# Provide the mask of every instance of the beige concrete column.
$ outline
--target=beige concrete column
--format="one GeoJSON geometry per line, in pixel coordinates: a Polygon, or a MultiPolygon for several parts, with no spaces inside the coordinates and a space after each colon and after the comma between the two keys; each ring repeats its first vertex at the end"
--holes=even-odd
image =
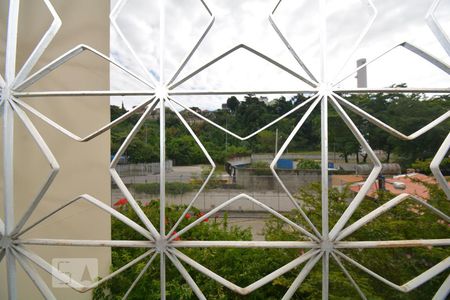
{"type": "MultiPolygon", "coordinates": [[[[58,161],[61,169],[54,182],[30,220],[29,224],[80,194],[89,194],[110,205],[110,178],[108,170],[110,155],[110,138],[108,132],[88,143],[76,143],[37,119],[29,115],[58,161]]],[[[93,47],[105,54],[109,53],[109,1],[76,0],[78,1],[51,0],[63,23],[58,34],[42,57],[34,71],[78,44],[82,43],[93,47]]],[[[48,98],[24,99],[28,103],[53,120],[81,136],[85,135],[97,129],[109,121],[109,97],[61,98],[48,98]]],[[[24,236],[32,238],[94,239],[110,239],[110,216],[85,203],[80,203],[64,210],[24,236]]],[[[17,221],[39,189],[50,169],[45,159],[20,121],[16,118],[15,133],[15,217],[17,221]]],[[[28,91],[67,90],[107,90],[109,86],[109,65],[91,54],[82,54],[47,76],[28,89],[28,91]]],[[[19,29],[18,57],[17,70],[22,65],[52,21],[43,1],[22,0],[21,5],[19,29]]],[[[40,247],[28,247],[50,263],[55,258],[93,258],[98,260],[99,275],[104,276],[108,273],[111,260],[109,248],[40,247]]],[[[18,299],[40,299],[40,294],[18,264],[18,299]]],[[[67,288],[53,288],[50,275],[40,272],[54,292],[58,299],[91,299],[91,293],[79,294],[67,288]]],[[[0,54],[0,65],[2,74],[4,69],[5,23],[7,0],[0,0],[0,35],[1,39],[0,54]]],[[[0,299],[7,299],[5,273],[5,262],[0,263],[0,299]]],[[[3,217],[3,203],[0,203],[0,216],[3,217]]]]}

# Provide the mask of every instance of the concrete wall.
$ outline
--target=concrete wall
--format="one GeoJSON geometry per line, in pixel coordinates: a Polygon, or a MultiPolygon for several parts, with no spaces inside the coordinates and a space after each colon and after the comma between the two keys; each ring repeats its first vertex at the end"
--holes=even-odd
{"type": "MultiPolygon", "coordinates": [[[[61,170],[56,179],[30,220],[29,224],[80,194],[88,193],[110,205],[110,177],[108,171],[110,155],[110,139],[108,133],[90,142],[82,144],[72,141],[35,118],[31,118],[37,128],[58,160],[61,170]]],[[[104,53],[109,54],[109,1],[77,0],[79,1],[51,0],[63,23],[57,36],[38,63],[37,69],[80,43],[89,45],[104,53]]],[[[109,121],[109,97],[90,97],[78,98],[25,99],[28,103],[55,121],[79,135],[84,135],[100,127],[109,121]]],[[[77,204],[58,214],[28,233],[25,237],[36,238],[92,239],[110,239],[110,216],[87,204],[77,204]]],[[[16,118],[15,135],[15,217],[17,221],[35,195],[49,171],[48,165],[31,138],[20,122],[16,118]]],[[[30,91],[61,90],[104,90],[109,88],[109,65],[91,55],[83,54],[29,88],[30,91]]],[[[51,22],[50,16],[42,1],[21,1],[17,70],[21,66],[51,22]]],[[[100,277],[109,273],[110,259],[110,249],[103,248],[41,247],[28,247],[50,263],[53,258],[98,258],[100,277]]],[[[40,294],[18,265],[18,299],[41,299],[40,294]]],[[[0,68],[4,71],[5,23],[8,0],[0,0],[0,68]]],[[[69,289],[52,289],[58,299],[91,299],[91,293],[80,294],[69,289]]],[[[6,299],[4,261],[0,266],[0,299],[6,299]]],[[[48,274],[40,272],[51,288],[51,278],[48,274]]],[[[1,217],[3,217],[3,203],[0,204],[1,217]]]]}
{"type": "MultiPolygon", "coordinates": [[[[247,191],[276,190],[281,188],[279,183],[273,175],[256,175],[252,169],[236,168],[236,183],[247,191]]],[[[277,173],[288,190],[292,193],[296,193],[301,188],[309,185],[313,183],[321,182],[321,170],[277,170],[277,173]]],[[[329,181],[331,184],[331,174],[329,177],[329,181]]]]}
{"type": "MultiPolygon", "coordinates": [[[[279,212],[287,212],[296,208],[286,193],[281,188],[277,190],[249,191],[241,189],[208,189],[203,191],[194,203],[194,207],[206,212],[222,204],[232,198],[240,194],[244,193],[271,207],[279,212]]],[[[241,199],[220,210],[220,212],[230,211],[237,212],[247,212],[251,213],[260,212],[265,212],[265,210],[259,206],[246,199],[241,199]]],[[[194,191],[179,195],[166,195],[166,200],[168,205],[188,205],[195,196],[197,191],[194,191]]],[[[159,198],[159,195],[140,194],[132,192],[136,200],[146,204],[149,200],[159,198]]],[[[123,197],[120,190],[113,190],[113,198],[116,199],[123,197]]]]}

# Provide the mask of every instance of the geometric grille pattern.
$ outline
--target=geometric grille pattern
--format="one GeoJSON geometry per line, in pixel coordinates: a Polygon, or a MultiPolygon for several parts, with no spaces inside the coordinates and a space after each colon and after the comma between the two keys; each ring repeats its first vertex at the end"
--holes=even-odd
{"type": "MultiPolygon", "coordinates": [[[[320,0],[321,20],[321,75],[313,74],[307,67],[279,29],[273,17],[281,0],[277,4],[269,17],[270,23],[285,45],[308,76],[304,77],[260,52],[244,44],[237,45],[183,78],[179,78],[180,73],[214,24],[215,17],[204,0],[200,0],[211,17],[208,26],[171,78],[167,81],[164,75],[164,50],[159,54],[160,69],[159,78],[155,79],[149,72],[147,77],[135,74],[103,54],[85,45],[80,45],[67,52],[35,73],[30,75],[32,69],[57,33],[62,23],[49,0],[43,0],[53,18],[53,22],[19,72],[15,71],[19,0],[9,0],[5,77],[0,77],[1,101],[3,121],[4,183],[5,220],[0,220],[0,261],[6,258],[8,290],[9,299],[16,299],[16,262],[18,262],[46,299],[56,299],[51,291],[38,274],[35,267],[41,268],[77,291],[83,292],[91,289],[141,261],[147,259],[147,263],[126,294],[125,299],[156,257],[160,259],[161,296],[165,298],[165,275],[167,259],[171,261],[200,299],[206,298],[185,268],[183,262],[237,293],[244,295],[248,294],[301,264],[305,264],[283,298],[289,300],[318,261],[322,260],[322,298],[328,299],[330,257],[334,259],[360,296],[365,299],[364,294],[343,264],[344,260],[395,289],[405,293],[414,289],[450,267],[450,256],[403,285],[396,285],[342,253],[339,249],[366,248],[450,246],[450,239],[386,241],[343,241],[349,235],[406,199],[416,201],[449,223],[449,217],[420,198],[406,194],[401,194],[348,226],[348,222],[381,171],[381,163],[368,143],[348,115],[345,109],[350,110],[399,139],[413,140],[449,118],[450,112],[446,113],[411,135],[407,136],[379,120],[338,95],[337,84],[350,76],[328,80],[325,50],[327,46],[326,27],[326,0],[320,0]],[[309,107],[278,152],[270,166],[273,174],[312,230],[310,231],[288,219],[268,206],[246,194],[241,194],[221,204],[186,227],[176,232],[178,226],[203,190],[214,172],[215,163],[182,115],[174,108],[174,104],[181,106],[200,118],[240,140],[248,139],[304,106],[309,107]],[[179,91],[177,86],[239,49],[243,49],[261,58],[310,86],[309,90],[295,92],[310,92],[315,95],[289,112],[248,136],[241,137],[192,110],[181,101],[175,99],[178,95],[231,94],[246,94],[251,91],[179,91]],[[117,163],[146,118],[158,105],[160,109],[160,155],[161,161],[160,182],[165,182],[165,107],[171,109],[187,129],[212,165],[209,175],[176,224],[167,232],[165,224],[165,209],[160,209],[160,219],[159,230],[145,215],[115,170],[117,163]],[[123,143],[110,165],[110,172],[114,181],[126,197],[144,226],[139,225],[114,209],[89,195],[85,194],[71,200],[32,225],[25,227],[27,221],[34,211],[57,175],[59,166],[51,151],[27,115],[31,113],[65,135],[79,142],[90,141],[142,109],[146,110],[123,143]],[[284,151],[310,115],[319,105],[321,111],[322,231],[318,231],[300,205],[289,192],[276,172],[275,166],[284,151]],[[245,198],[286,222],[308,237],[310,241],[179,241],[175,239],[230,203],[245,198]],[[328,109],[330,103],[346,124],[367,154],[374,166],[367,180],[336,224],[330,228],[328,222],[328,109]],[[115,120],[85,137],[80,137],[59,125],[26,103],[25,97],[49,96],[65,96],[118,95],[145,95],[153,97],[115,120]],[[246,287],[240,287],[213,272],[176,249],[184,247],[301,248],[309,250],[284,266],[246,287]],[[79,201],[84,201],[120,220],[148,240],[140,241],[33,239],[19,239],[24,233],[43,222],[57,212],[79,201]],[[148,87],[148,91],[90,91],[22,92],[28,87],[71,59],[85,51],[89,51],[118,67],[148,87]],[[87,286],[74,281],[28,249],[27,245],[54,245],[119,247],[141,247],[149,250],[97,283],[87,286]],[[50,164],[51,170],[42,188],[32,200],[29,207],[18,222],[14,222],[13,201],[13,128],[14,114],[23,123],[50,164]]],[[[450,200],[450,189],[438,166],[450,148],[450,133],[438,151],[431,164],[431,169],[441,187],[450,200]]],[[[434,15],[440,0],[435,0],[427,15],[427,23],[450,57],[450,40],[442,29],[434,15]]],[[[450,69],[448,65],[410,43],[404,42],[382,53],[377,59],[398,47],[406,48],[450,75],[450,69]]],[[[116,19],[127,0],[120,0],[113,10],[110,17],[112,24],[140,67],[147,70],[117,25],[116,19]]],[[[449,88],[433,89],[407,89],[385,88],[344,90],[349,93],[390,92],[448,92],[449,88]]],[[[352,54],[356,50],[377,16],[377,11],[371,0],[362,0],[370,10],[371,18],[352,48],[352,54]]],[[[160,47],[164,46],[165,30],[165,13],[164,1],[160,1],[160,47]]],[[[444,299],[449,292],[450,275],[435,295],[435,299],[444,299]]],[[[160,184],[161,208],[165,207],[165,184],[160,184]]]]}

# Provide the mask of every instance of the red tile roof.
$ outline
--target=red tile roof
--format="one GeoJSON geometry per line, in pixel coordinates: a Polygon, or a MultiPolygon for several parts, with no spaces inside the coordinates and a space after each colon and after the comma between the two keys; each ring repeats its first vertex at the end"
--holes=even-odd
{"type": "Polygon", "coordinates": [[[332,185],[335,186],[340,186],[348,184],[350,184],[358,182],[365,180],[366,176],[365,177],[360,175],[332,175],[332,185]]]}
{"type": "MultiPolygon", "coordinates": [[[[417,196],[423,199],[429,199],[429,193],[428,188],[421,182],[434,184],[436,182],[434,178],[423,174],[415,173],[403,175],[396,176],[392,178],[386,178],[385,188],[394,195],[398,195],[402,193],[405,193],[417,196]],[[394,187],[394,182],[402,183],[405,185],[405,189],[398,189],[394,187]]],[[[368,191],[367,196],[374,198],[377,196],[378,185],[378,181],[372,185],[368,191]]],[[[349,187],[352,192],[358,192],[364,182],[359,182],[349,187]]]]}

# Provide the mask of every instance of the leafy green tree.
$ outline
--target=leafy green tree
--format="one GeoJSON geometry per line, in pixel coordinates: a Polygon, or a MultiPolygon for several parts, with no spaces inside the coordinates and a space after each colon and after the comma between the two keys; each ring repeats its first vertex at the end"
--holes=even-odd
{"type": "MultiPolygon", "coordinates": [[[[354,94],[342,96],[363,110],[406,134],[410,134],[446,112],[450,110],[449,95],[427,97],[422,94],[388,93],[377,93],[375,94],[354,94]]],[[[256,95],[247,95],[241,103],[236,97],[231,97],[227,100],[233,109],[202,112],[211,120],[242,136],[247,135],[259,129],[307,100],[307,95],[300,94],[288,99],[282,97],[275,99],[265,106],[256,95]]],[[[428,133],[412,141],[401,141],[357,115],[346,109],[351,118],[373,149],[384,150],[387,155],[386,162],[390,161],[394,155],[396,161],[407,167],[417,159],[424,160],[433,156],[449,131],[450,121],[445,121],[428,133]]],[[[234,154],[230,149],[246,148],[248,152],[272,152],[275,126],[261,133],[256,137],[243,142],[236,139],[203,121],[191,122],[192,127],[216,162],[221,163],[234,154]]],[[[184,153],[194,154],[179,158],[180,151],[173,150],[170,157],[177,163],[186,165],[207,162],[204,158],[200,159],[195,143],[173,112],[167,111],[166,120],[167,144],[180,145],[186,140],[187,144],[183,147],[184,153]]],[[[350,155],[355,155],[358,161],[366,162],[367,155],[361,155],[359,144],[334,110],[329,108],[329,133],[330,149],[340,153],[347,162],[350,155]]],[[[146,162],[154,158],[154,150],[159,148],[159,125],[158,116],[156,115],[144,122],[143,128],[139,131],[134,140],[138,140],[135,145],[130,147],[125,154],[131,162],[137,162],[144,158],[146,162]]],[[[289,152],[315,151],[320,149],[320,109],[315,109],[296,136],[292,140],[288,148],[289,152]]],[[[111,129],[111,153],[115,154],[139,118],[139,115],[134,115],[111,129]]],[[[308,107],[307,105],[278,122],[276,126],[279,132],[279,142],[282,143],[291,132],[308,107]]],[[[111,105],[111,118],[114,119],[126,113],[125,109],[111,105]]]]}
{"type": "Polygon", "coordinates": [[[228,98],[226,103],[227,107],[230,111],[234,113],[237,109],[240,103],[238,99],[234,96],[228,98]]]}
{"type": "Polygon", "coordinates": [[[330,142],[329,147],[334,151],[340,153],[346,163],[350,162],[349,161],[348,157],[353,154],[357,154],[360,149],[360,145],[356,139],[352,134],[344,122],[336,112],[330,111],[329,121],[331,125],[329,128],[330,142]]]}
{"type": "Polygon", "coordinates": [[[255,152],[270,152],[274,151],[275,140],[275,136],[274,132],[266,130],[264,131],[259,133],[256,137],[256,141],[255,152]]]}
{"type": "Polygon", "coordinates": [[[167,155],[169,158],[174,160],[175,164],[180,165],[185,165],[206,163],[207,162],[206,158],[201,150],[195,142],[191,136],[186,135],[178,138],[173,138],[167,141],[167,148],[166,146],[167,155]]]}
{"type": "Polygon", "coordinates": [[[146,143],[140,139],[136,139],[128,146],[127,150],[127,154],[129,157],[129,162],[135,163],[150,162],[156,162],[159,158],[159,149],[152,144],[146,143]]]}

